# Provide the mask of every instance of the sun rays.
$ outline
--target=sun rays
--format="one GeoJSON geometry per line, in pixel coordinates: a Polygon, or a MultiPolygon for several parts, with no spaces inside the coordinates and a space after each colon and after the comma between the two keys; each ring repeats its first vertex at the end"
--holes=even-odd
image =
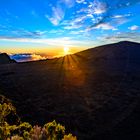
{"type": "Polygon", "coordinates": [[[84,85],[85,81],[85,69],[83,69],[84,65],[79,63],[79,59],[81,59],[80,57],[75,55],[70,54],[63,57],[58,58],[60,59],[54,59],[54,61],[53,65],[54,63],[56,68],[57,66],[59,78],[60,87],[66,87],[64,88],[71,86],[78,87],[84,85]]]}

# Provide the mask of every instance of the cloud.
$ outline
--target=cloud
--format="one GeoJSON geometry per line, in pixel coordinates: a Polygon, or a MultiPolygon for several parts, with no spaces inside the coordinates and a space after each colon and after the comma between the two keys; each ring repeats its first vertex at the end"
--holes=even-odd
{"type": "Polygon", "coordinates": [[[67,30],[78,29],[84,26],[84,22],[88,17],[84,15],[82,16],[83,15],[76,17],[70,20],[66,20],[61,23],[61,24],[63,27],[63,28],[67,30]]]}
{"type": "MultiPolygon", "coordinates": [[[[82,8],[77,11],[77,13],[84,13],[88,15],[88,14],[93,15],[94,15],[98,16],[103,14],[107,12],[109,8],[107,3],[105,2],[104,2],[97,0],[92,1],[94,2],[89,2],[87,6],[87,7],[82,8]]],[[[81,2],[80,0],[79,2],[81,2]]]]}
{"type": "Polygon", "coordinates": [[[74,18],[69,20],[65,20],[60,24],[64,30],[72,30],[79,29],[84,27],[84,23],[85,21],[88,17],[84,15],[82,16],[83,15],[79,16],[78,16],[74,18]]]}
{"type": "Polygon", "coordinates": [[[129,19],[124,17],[127,15],[124,16],[123,14],[123,16],[121,15],[110,16],[108,15],[100,18],[98,18],[98,20],[96,22],[88,27],[87,30],[89,30],[89,31],[93,29],[102,29],[107,30],[112,29],[113,30],[117,30],[117,27],[129,21],[129,19]]]}
{"type": "Polygon", "coordinates": [[[102,24],[97,24],[99,25],[95,26],[92,28],[90,29],[97,29],[110,30],[117,30],[117,29],[108,23],[100,23],[102,24]]]}
{"type": "Polygon", "coordinates": [[[52,7],[52,15],[51,16],[45,15],[45,16],[52,24],[56,26],[56,24],[57,26],[60,22],[64,17],[65,13],[63,9],[62,10],[62,6],[61,8],[59,4],[57,7],[52,7]]]}
{"type": "Polygon", "coordinates": [[[5,37],[4,36],[8,38],[8,37],[11,38],[39,38],[44,36],[42,35],[45,35],[47,31],[39,31],[41,30],[31,31],[23,29],[16,29],[5,27],[3,30],[3,34],[4,32],[3,36],[1,33],[1,36],[5,37]]]}
{"type": "Polygon", "coordinates": [[[34,54],[27,53],[23,54],[12,54],[11,53],[10,58],[16,60],[18,62],[24,62],[31,61],[40,60],[47,59],[47,57],[39,55],[40,54],[34,54]]]}
{"type": "Polygon", "coordinates": [[[62,0],[62,4],[63,2],[66,6],[66,7],[70,8],[74,6],[75,4],[75,0],[62,0]]]}
{"type": "Polygon", "coordinates": [[[47,33],[54,34],[60,34],[64,33],[64,30],[61,29],[57,30],[51,29],[53,30],[47,31],[46,30],[47,33]]]}
{"type": "Polygon", "coordinates": [[[121,17],[123,18],[116,18],[110,21],[110,24],[115,25],[113,26],[117,27],[130,21],[128,18],[127,18],[121,17]]]}
{"type": "Polygon", "coordinates": [[[130,30],[134,31],[139,29],[139,26],[135,25],[132,26],[127,28],[130,30]]]}
{"type": "Polygon", "coordinates": [[[82,27],[82,25],[78,24],[80,25],[72,25],[66,26],[63,28],[69,30],[74,29],[78,29],[82,27]]]}
{"type": "Polygon", "coordinates": [[[75,1],[79,4],[86,4],[88,3],[84,0],[77,0],[75,1]]]}
{"type": "Polygon", "coordinates": [[[44,45],[53,46],[60,46],[58,47],[63,46],[72,46],[70,47],[77,46],[88,46],[92,44],[92,42],[85,40],[84,41],[78,40],[68,37],[51,38],[49,39],[41,39],[25,38],[13,38],[2,36],[0,36],[0,40],[5,41],[17,42],[22,43],[32,43],[44,45]]]}
{"type": "Polygon", "coordinates": [[[84,30],[77,30],[79,31],[75,30],[77,31],[71,31],[70,34],[77,35],[81,34],[85,34],[87,32],[84,30]]]}
{"type": "Polygon", "coordinates": [[[118,2],[115,7],[116,9],[121,8],[125,8],[129,7],[138,3],[140,3],[140,1],[138,0],[122,0],[118,1],[118,2]]]}
{"type": "Polygon", "coordinates": [[[94,21],[96,22],[94,22],[88,27],[87,28],[89,29],[95,27],[100,24],[107,23],[109,23],[115,25],[115,21],[116,22],[116,26],[122,25],[123,24],[129,21],[129,18],[134,15],[130,14],[132,13],[124,14],[124,11],[121,15],[120,10],[120,9],[123,10],[125,8],[127,8],[133,5],[140,3],[140,1],[138,0],[130,1],[132,0],[122,0],[121,2],[121,0],[110,3],[106,1],[106,3],[104,2],[100,2],[97,0],[93,1],[95,2],[90,3],[89,8],[88,10],[84,8],[79,12],[84,12],[89,13],[94,16],[93,17],[92,20],[94,21]],[[93,8],[94,6],[94,10],[92,10],[93,8]],[[115,14],[117,13],[119,12],[119,14],[115,14]],[[110,23],[111,22],[113,23],[110,23]]]}
{"type": "Polygon", "coordinates": [[[72,20],[71,24],[81,23],[88,17],[84,15],[82,16],[80,16],[76,18],[73,20],[72,20]]]}
{"type": "Polygon", "coordinates": [[[116,29],[110,24],[106,23],[105,19],[108,18],[108,12],[109,8],[107,3],[103,1],[96,0],[92,1],[94,2],[88,1],[88,3],[87,7],[82,8],[75,13],[79,14],[80,19],[83,15],[84,19],[83,17],[82,22],[84,25],[84,22],[87,27],[88,25],[87,30],[90,30],[94,28],[92,27],[96,27],[93,29],[97,28],[96,29],[98,28],[99,29],[101,28],[106,30],[111,29],[116,29]],[[88,21],[87,23],[85,22],[88,21]]]}
{"type": "Polygon", "coordinates": [[[100,41],[101,42],[106,42],[107,43],[121,41],[126,40],[140,42],[139,39],[140,41],[140,33],[136,32],[119,32],[113,35],[104,35],[98,38],[100,41]]]}
{"type": "Polygon", "coordinates": [[[56,26],[60,24],[59,23],[64,19],[66,9],[69,8],[73,7],[75,4],[75,0],[61,0],[59,1],[60,0],[57,1],[55,6],[51,6],[52,13],[50,15],[46,14],[45,16],[52,24],[56,26]]]}
{"type": "MultiPolygon", "coordinates": [[[[92,2],[88,2],[91,3],[85,8],[80,9],[82,10],[77,11],[77,13],[81,13],[82,12],[85,14],[81,15],[77,15],[77,17],[75,17],[70,21],[69,19],[69,24],[68,24],[65,26],[70,26],[76,27],[76,25],[74,26],[74,24],[79,24],[80,22],[84,22],[87,19],[91,18],[93,20],[94,17],[93,14],[100,15],[106,12],[107,10],[107,4],[104,2],[98,1],[100,0],[96,0],[92,2]]],[[[56,6],[51,6],[52,8],[52,14],[50,15],[45,15],[45,16],[52,24],[56,26],[60,24],[60,23],[64,18],[66,9],[74,6],[75,4],[75,2],[80,4],[81,3],[86,4],[88,3],[84,0],[62,0],[57,2],[56,6]]],[[[69,27],[71,28],[73,27],[69,27]]]]}
{"type": "Polygon", "coordinates": [[[67,25],[66,26],[70,25],[74,25],[78,24],[78,25],[83,23],[87,18],[87,16],[85,15],[80,15],[70,20],[66,20],[61,23],[61,25],[65,25],[63,26],[67,25]]]}
{"type": "Polygon", "coordinates": [[[116,15],[111,16],[111,18],[116,18],[114,19],[119,18],[129,17],[133,15],[129,13],[129,14],[116,15]]]}
{"type": "Polygon", "coordinates": [[[107,10],[107,4],[104,2],[102,2],[98,0],[94,0],[93,2],[90,2],[90,5],[88,7],[93,11],[92,14],[94,13],[95,14],[102,14],[106,12],[107,10]]]}

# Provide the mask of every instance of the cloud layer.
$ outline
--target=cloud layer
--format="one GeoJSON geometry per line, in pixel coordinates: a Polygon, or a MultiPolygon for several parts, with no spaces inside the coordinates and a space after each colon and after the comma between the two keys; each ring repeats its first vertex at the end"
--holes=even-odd
{"type": "Polygon", "coordinates": [[[47,59],[47,57],[39,55],[40,54],[36,54],[27,53],[23,54],[12,54],[11,53],[10,58],[16,60],[18,62],[25,62],[29,61],[42,60],[47,59]]]}

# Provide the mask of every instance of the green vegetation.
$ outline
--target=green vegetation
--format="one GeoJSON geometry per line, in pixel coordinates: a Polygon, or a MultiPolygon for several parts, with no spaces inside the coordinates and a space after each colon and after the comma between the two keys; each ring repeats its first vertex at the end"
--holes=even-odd
{"type": "Polygon", "coordinates": [[[17,114],[16,115],[16,110],[9,100],[2,96],[0,96],[0,140],[76,140],[76,137],[72,136],[72,134],[65,135],[65,127],[55,122],[57,121],[50,122],[46,124],[42,127],[38,126],[39,125],[33,126],[26,122],[21,122],[17,114]]]}

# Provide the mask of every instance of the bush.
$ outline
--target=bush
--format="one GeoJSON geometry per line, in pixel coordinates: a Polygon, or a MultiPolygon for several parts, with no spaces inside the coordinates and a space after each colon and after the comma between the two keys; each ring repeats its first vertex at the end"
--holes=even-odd
{"type": "Polygon", "coordinates": [[[32,125],[26,122],[23,122],[23,123],[19,121],[20,119],[18,118],[18,125],[16,124],[12,124],[12,125],[8,123],[8,119],[10,114],[14,114],[17,118],[16,111],[16,110],[14,106],[7,100],[3,97],[1,97],[0,108],[0,140],[76,140],[78,139],[70,134],[66,135],[65,131],[65,127],[55,121],[51,122],[48,123],[43,126],[45,127],[41,127],[37,125],[32,127],[32,125]]]}

